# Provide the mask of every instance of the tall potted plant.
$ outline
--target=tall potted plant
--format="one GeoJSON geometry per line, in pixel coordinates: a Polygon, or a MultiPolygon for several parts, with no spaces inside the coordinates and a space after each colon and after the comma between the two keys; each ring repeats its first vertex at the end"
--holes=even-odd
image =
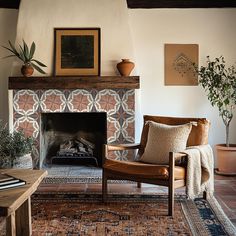
{"type": "Polygon", "coordinates": [[[45,74],[45,72],[39,67],[46,67],[46,65],[39,61],[34,58],[34,55],[36,47],[35,43],[33,41],[29,49],[28,45],[27,45],[23,39],[23,45],[19,45],[19,49],[18,49],[9,41],[8,41],[10,47],[1,46],[7,50],[12,53],[4,58],[12,57],[16,57],[22,61],[24,63],[22,67],[21,68],[21,72],[24,76],[28,77],[32,75],[35,69],[39,72],[43,74],[45,74]]]}
{"type": "Polygon", "coordinates": [[[216,151],[218,166],[218,173],[225,174],[236,175],[236,145],[229,142],[230,123],[233,117],[233,112],[236,106],[236,70],[234,66],[226,67],[226,63],[223,56],[218,57],[211,61],[209,56],[207,56],[207,62],[206,66],[201,66],[197,72],[199,76],[198,80],[200,85],[205,89],[208,98],[212,106],[216,106],[219,110],[219,114],[222,119],[226,129],[226,143],[216,145],[216,151]]]}

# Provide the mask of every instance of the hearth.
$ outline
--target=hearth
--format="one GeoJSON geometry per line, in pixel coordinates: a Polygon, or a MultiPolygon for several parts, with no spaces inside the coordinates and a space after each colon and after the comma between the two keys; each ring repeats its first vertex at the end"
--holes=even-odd
{"type": "Polygon", "coordinates": [[[75,113],[41,113],[41,123],[40,142],[41,146],[40,153],[40,165],[45,168],[54,164],[75,165],[83,165],[102,166],[102,145],[107,142],[107,116],[106,112],[79,112],[75,113]]]}

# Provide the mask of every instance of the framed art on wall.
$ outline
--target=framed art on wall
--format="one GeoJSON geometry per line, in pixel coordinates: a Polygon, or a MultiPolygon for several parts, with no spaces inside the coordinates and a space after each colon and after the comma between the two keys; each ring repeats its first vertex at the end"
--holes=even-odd
{"type": "Polygon", "coordinates": [[[165,62],[165,85],[198,85],[197,77],[197,73],[195,73],[194,67],[194,63],[197,67],[198,65],[198,56],[199,48],[197,44],[165,44],[164,48],[165,62]]]}
{"type": "Polygon", "coordinates": [[[75,76],[79,75],[84,76],[96,76],[100,75],[100,28],[55,28],[54,31],[54,68],[54,75],[59,76],[75,76]]]}

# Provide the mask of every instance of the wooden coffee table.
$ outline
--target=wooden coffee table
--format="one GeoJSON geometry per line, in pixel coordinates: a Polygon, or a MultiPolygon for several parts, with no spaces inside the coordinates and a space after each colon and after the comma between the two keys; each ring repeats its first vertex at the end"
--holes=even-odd
{"type": "Polygon", "coordinates": [[[47,171],[43,170],[14,169],[0,169],[0,173],[5,173],[17,178],[21,179],[26,181],[26,185],[21,186],[4,190],[0,190],[0,216],[6,217],[6,236],[15,236],[17,235],[22,236],[28,236],[32,234],[31,221],[31,203],[30,199],[31,195],[35,192],[42,179],[47,175],[47,171]]]}

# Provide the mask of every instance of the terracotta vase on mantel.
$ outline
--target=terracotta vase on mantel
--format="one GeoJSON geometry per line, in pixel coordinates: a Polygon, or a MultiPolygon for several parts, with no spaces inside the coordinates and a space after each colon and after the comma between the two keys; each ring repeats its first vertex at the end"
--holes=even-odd
{"type": "Polygon", "coordinates": [[[34,68],[29,64],[24,64],[21,68],[21,72],[24,77],[29,77],[33,74],[34,70],[34,68]]]}
{"type": "Polygon", "coordinates": [[[122,61],[117,64],[117,68],[119,72],[121,75],[122,76],[129,76],[135,65],[135,64],[128,59],[122,59],[122,61]]]}

